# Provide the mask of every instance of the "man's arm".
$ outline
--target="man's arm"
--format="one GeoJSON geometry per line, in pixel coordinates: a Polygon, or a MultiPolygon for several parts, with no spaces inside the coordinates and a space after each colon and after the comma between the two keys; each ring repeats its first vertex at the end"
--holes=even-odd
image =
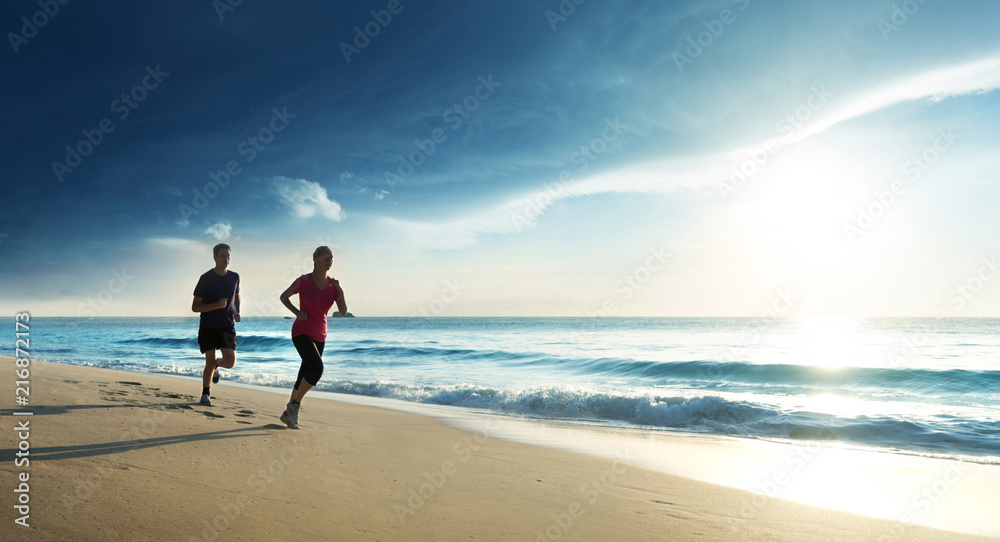
{"type": "Polygon", "coordinates": [[[225,308],[228,300],[224,298],[214,303],[210,304],[203,303],[202,297],[194,296],[192,307],[192,311],[198,313],[202,313],[223,308],[225,308]]]}
{"type": "Polygon", "coordinates": [[[241,322],[240,310],[241,304],[241,300],[239,292],[236,292],[235,297],[235,313],[234,317],[236,322],[241,322]]]}

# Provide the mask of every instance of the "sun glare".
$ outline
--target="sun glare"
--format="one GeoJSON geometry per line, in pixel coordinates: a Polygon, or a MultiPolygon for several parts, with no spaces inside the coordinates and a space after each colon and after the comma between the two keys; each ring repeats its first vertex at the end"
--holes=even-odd
{"type": "Polygon", "coordinates": [[[799,475],[784,496],[789,499],[816,506],[844,510],[876,517],[891,518],[901,498],[894,482],[886,473],[887,469],[878,468],[888,459],[877,454],[832,447],[825,447],[817,449],[808,449],[810,468],[799,475]],[[880,485],[876,480],[884,481],[880,485]],[[867,491],[858,491],[865,487],[867,491]]]}
{"type": "Polygon", "coordinates": [[[798,331],[797,356],[799,363],[829,370],[836,370],[844,367],[857,365],[864,357],[858,338],[860,320],[847,317],[809,317],[801,319],[800,327],[798,331]]]}
{"type": "Polygon", "coordinates": [[[775,157],[762,177],[754,203],[755,218],[765,234],[765,238],[777,248],[794,254],[805,266],[822,268],[832,260],[844,259],[849,247],[840,227],[854,205],[854,200],[844,186],[849,183],[852,175],[850,160],[841,153],[816,145],[799,144],[802,146],[786,150],[786,154],[775,157]]]}

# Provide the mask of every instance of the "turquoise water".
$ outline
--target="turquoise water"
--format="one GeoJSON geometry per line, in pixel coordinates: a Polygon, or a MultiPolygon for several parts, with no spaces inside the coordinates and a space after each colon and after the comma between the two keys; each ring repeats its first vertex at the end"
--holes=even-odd
{"type": "MultiPolygon", "coordinates": [[[[317,388],[328,391],[482,410],[504,415],[566,420],[655,431],[684,431],[769,439],[839,441],[850,445],[1000,464],[1000,319],[819,319],[783,320],[744,318],[330,318],[324,375],[317,388]]],[[[32,318],[30,332],[33,357],[53,362],[199,377],[204,365],[196,344],[197,318],[32,318]]],[[[223,380],[289,388],[300,363],[289,336],[291,321],[281,318],[253,318],[238,324],[238,356],[236,368],[223,371],[223,380]]],[[[14,321],[2,319],[11,332],[0,339],[0,351],[14,353],[14,321]]]]}

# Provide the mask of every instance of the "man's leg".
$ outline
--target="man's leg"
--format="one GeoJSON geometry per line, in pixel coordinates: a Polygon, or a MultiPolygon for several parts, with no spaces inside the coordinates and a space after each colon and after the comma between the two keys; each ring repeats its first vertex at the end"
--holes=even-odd
{"type": "Polygon", "coordinates": [[[217,366],[228,369],[234,367],[236,359],[236,352],[234,349],[226,348],[221,348],[222,359],[217,362],[217,366]]]}
{"type": "MultiPolygon", "coordinates": [[[[217,362],[217,367],[230,369],[235,365],[236,357],[236,334],[233,328],[221,330],[221,334],[216,345],[222,352],[222,359],[217,362]]],[[[212,378],[212,382],[216,383],[220,380],[220,375],[217,369],[212,378]]]]}
{"type": "Polygon", "coordinates": [[[217,365],[216,360],[216,354],[215,350],[210,350],[205,353],[206,359],[206,364],[203,375],[203,388],[209,388],[212,383],[212,377],[215,371],[217,365]]]}

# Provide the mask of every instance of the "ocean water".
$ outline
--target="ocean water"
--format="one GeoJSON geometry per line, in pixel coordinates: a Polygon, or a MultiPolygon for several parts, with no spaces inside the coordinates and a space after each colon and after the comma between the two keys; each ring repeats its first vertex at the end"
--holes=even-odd
{"type": "MultiPolygon", "coordinates": [[[[359,318],[330,318],[324,374],[316,389],[483,411],[500,415],[575,422],[648,431],[681,431],[783,441],[816,440],[850,446],[1000,465],[1000,319],[544,318],[359,318]]],[[[30,320],[31,357],[53,362],[200,377],[204,361],[196,345],[197,318],[34,318],[30,320]]],[[[291,319],[251,318],[239,324],[237,367],[222,372],[223,380],[290,388],[300,363],[290,339],[291,319]]],[[[0,336],[0,352],[14,356],[14,319],[0,319],[11,332],[0,336]]]]}

